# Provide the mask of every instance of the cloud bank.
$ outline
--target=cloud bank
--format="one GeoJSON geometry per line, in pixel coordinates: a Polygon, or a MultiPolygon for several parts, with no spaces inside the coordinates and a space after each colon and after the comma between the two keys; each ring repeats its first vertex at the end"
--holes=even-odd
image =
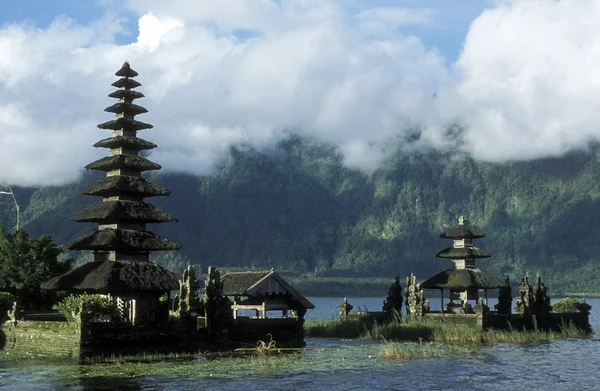
{"type": "Polygon", "coordinates": [[[141,90],[147,97],[139,102],[150,111],[138,118],[156,127],[139,135],[160,145],[150,156],[167,170],[208,174],[231,143],[246,142],[259,146],[269,145],[290,129],[339,145],[348,165],[368,170],[375,169],[385,155],[381,148],[402,139],[402,135],[418,126],[422,131],[421,143],[447,149],[447,127],[455,123],[462,127],[460,149],[478,159],[498,162],[557,155],[583,147],[600,136],[600,79],[594,68],[600,61],[600,0],[528,0],[495,2],[472,22],[457,61],[451,65],[439,49],[404,31],[407,25],[435,29],[440,16],[435,8],[401,8],[375,4],[351,11],[335,0],[261,0],[253,1],[129,0],[126,7],[138,17],[137,39],[127,44],[115,44],[115,36],[124,31],[124,20],[109,12],[90,25],[80,25],[65,17],[59,17],[45,30],[30,24],[8,24],[0,30],[0,181],[22,186],[63,184],[77,178],[83,166],[107,153],[90,145],[109,134],[94,126],[111,118],[101,110],[113,103],[108,97],[115,72],[126,58],[140,74],[141,90]]]}

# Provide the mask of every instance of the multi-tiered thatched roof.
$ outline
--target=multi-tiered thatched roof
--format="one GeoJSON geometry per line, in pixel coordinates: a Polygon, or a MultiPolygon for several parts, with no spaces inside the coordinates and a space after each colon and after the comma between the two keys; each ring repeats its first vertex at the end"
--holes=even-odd
{"type": "Polygon", "coordinates": [[[459,219],[459,225],[456,226],[442,233],[439,237],[454,240],[454,245],[439,252],[435,257],[451,259],[466,259],[487,258],[491,256],[490,254],[483,250],[472,245],[472,240],[485,237],[485,234],[481,231],[468,226],[468,221],[463,215],[459,219]],[[457,241],[461,243],[461,245],[457,245],[457,241]]]}
{"type": "Polygon", "coordinates": [[[133,117],[148,112],[145,108],[132,102],[145,96],[132,89],[142,85],[133,78],[139,74],[126,62],[116,74],[121,78],[112,84],[117,90],[108,96],[120,100],[104,110],[115,114],[116,118],[98,125],[100,129],[112,130],[112,136],[98,142],[93,146],[110,149],[110,155],[89,164],[85,168],[107,172],[105,177],[82,189],[81,194],[103,197],[102,202],[91,206],[74,216],[73,221],[98,223],[98,227],[93,231],[78,238],[66,247],[72,250],[94,250],[94,261],[62,276],[54,278],[43,285],[45,289],[102,291],[103,292],[124,291],[166,291],[178,288],[178,277],[160,266],[149,263],[149,252],[180,249],[180,245],[146,230],[146,224],[178,221],[173,216],[142,200],[147,197],[169,195],[170,191],[159,185],[153,184],[141,176],[142,171],[159,170],[161,166],[138,154],[141,150],[154,149],[157,145],[136,136],[138,131],[153,128],[151,124],[138,121],[133,117]]]}
{"type": "Polygon", "coordinates": [[[492,275],[486,273],[477,268],[475,264],[475,259],[491,257],[489,253],[473,245],[472,240],[485,237],[484,233],[477,229],[469,227],[467,219],[461,215],[458,225],[442,233],[440,237],[454,240],[453,246],[440,251],[436,256],[440,258],[450,259],[455,263],[454,268],[446,270],[430,278],[422,283],[421,287],[428,289],[436,289],[456,291],[461,291],[469,289],[492,289],[499,288],[505,285],[504,281],[492,275]]]}

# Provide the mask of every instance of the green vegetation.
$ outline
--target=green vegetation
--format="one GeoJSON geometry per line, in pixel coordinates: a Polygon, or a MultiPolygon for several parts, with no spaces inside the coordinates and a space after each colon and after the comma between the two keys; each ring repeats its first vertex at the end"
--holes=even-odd
{"type": "Polygon", "coordinates": [[[386,341],[382,343],[378,357],[383,359],[392,360],[408,360],[421,358],[440,357],[446,357],[460,355],[472,356],[480,354],[480,350],[472,346],[460,346],[447,344],[433,343],[421,343],[417,344],[408,342],[394,342],[386,341]]]}
{"type": "Polygon", "coordinates": [[[85,293],[80,295],[71,295],[66,297],[58,303],[58,311],[66,317],[67,321],[71,322],[79,320],[86,322],[102,322],[112,320],[117,310],[116,304],[109,297],[97,294],[89,294],[85,293]]]}
{"type": "Polygon", "coordinates": [[[328,338],[359,338],[366,330],[364,326],[357,322],[343,322],[338,319],[332,318],[328,319],[310,319],[305,321],[304,327],[305,337],[328,338]]]}
{"type": "Polygon", "coordinates": [[[310,320],[305,323],[305,335],[309,337],[354,338],[388,341],[400,340],[405,341],[425,341],[437,343],[483,344],[507,343],[526,344],[557,339],[590,337],[589,333],[579,329],[572,324],[567,324],[562,327],[560,332],[528,331],[514,330],[490,330],[484,331],[475,326],[446,322],[435,319],[422,318],[404,321],[397,316],[393,321],[381,324],[374,323],[370,328],[359,322],[348,321],[344,322],[338,319],[318,320],[310,320]]]}
{"type": "Polygon", "coordinates": [[[50,278],[68,271],[70,267],[70,260],[59,260],[62,249],[56,245],[48,235],[40,235],[37,239],[33,239],[22,229],[12,233],[7,232],[4,228],[0,226],[0,276],[8,280],[10,288],[18,299],[21,308],[36,309],[52,303],[52,295],[43,293],[40,289],[40,284],[50,278]]]}
{"type": "Polygon", "coordinates": [[[223,295],[223,283],[221,279],[219,271],[209,267],[205,282],[205,291],[203,299],[200,305],[206,314],[208,334],[208,340],[224,348],[229,342],[229,333],[232,327],[233,319],[231,308],[232,303],[229,298],[223,295]]]}
{"type": "Polygon", "coordinates": [[[556,301],[552,303],[552,311],[559,313],[578,312],[577,306],[581,304],[580,302],[573,298],[565,298],[556,301]]]}
{"type": "Polygon", "coordinates": [[[400,276],[396,274],[396,277],[389,289],[387,298],[384,301],[383,307],[383,311],[387,314],[388,319],[392,320],[395,316],[397,318],[401,316],[403,303],[402,290],[400,283],[400,276]]]}
{"type": "Polygon", "coordinates": [[[0,321],[1,321],[8,310],[11,309],[15,298],[12,294],[8,292],[4,292],[0,291],[0,321]]]}
{"type": "MultiPolygon", "coordinates": [[[[480,162],[454,155],[422,150],[412,153],[398,151],[387,159],[379,170],[369,174],[344,167],[343,158],[337,149],[314,140],[290,136],[268,151],[258,151],[246,146],[232,147],[226,164],[221,164],[210,177],[181,174],[153,174],[151,179],[173,191],[171,196],[150,200],[181,220],[178,224],[151,226],[155,232],[183,244],[181,255],[153,254],[154,259],[176,271],[190,264],[200,265],[204,273],[208,265],[271,268],[317,278],[386,278],[378,295],[386,291],[392,276],[399,272],[403,277],[413,271],[420,280],[448,267],[448,261],[434,259],[435,254],[450,243],[439,238],[439,233],[457,223],[458,216],[464,214],[488,235],[477,244],[491,253],[492,259],[480,261],[481,268],[499,276],[509,275],[512,281],[519,281],[524,274],[541,274],[552,295],[568,292],[600,293],[598,286],[600,251],[600,162],[594,153],[575,153],[559,158],[499,164],[480,162]]],[[[90,225],[69,222],[70,217],[98,199],[76,194],[79,189],[99,177],[97,173],[87,173],[81,181],[67,186],[38,189],[13,188],[22,208],[22,226],[33,235],[48,233],[61,245],[90,230],[90,225]]],[[[0,198],[0,224],[11,228],[16,222],[10,198],[0,198]]],[[[300,288],[302,292],[327,294],[327,288],[306,278],[300,288]]],[[[351,291],[355,294],[371,293],[369,285],[360,283],[357,287],[366,291],[351,291]]],[[[349,294],[339,285],[331,289],[331,295],[349,294]]]]}

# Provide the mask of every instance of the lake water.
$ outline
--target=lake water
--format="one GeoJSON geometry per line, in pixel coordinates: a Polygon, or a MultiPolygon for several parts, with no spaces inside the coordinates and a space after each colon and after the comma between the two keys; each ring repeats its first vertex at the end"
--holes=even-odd
{"type": "MultiPolygon", "coordinates": [[[[600,338],[596,335],[590,339],[579,339],[552,341],[531,346],[518,346],[507,344],[473,348],[469,355],[452,355],[442,358],[428,358],[405,361],[391,361],[378,358],[380,346],[379,342],[314,338],[307,338],[307,349],[301,353],[278,356],[245,357],[210,360],[200,356],[187,360],[174,360],[162,362],[133,364],[76,365],[71,363],[30,362],[20,363],[0,361],[0,390],[270,390],[503,390],[600,390],[600,338]]],[[[331,317],[337,314],[336,308],[343,298],[310,298],[318,308],[309,312],[308,317],[331,317]]],[[[383,298],[348,298],[354,309],[380,310],[383,298]]],[[[588,303],[592,305],[591,322],[595,330],[600,326],[600,299],[589,299],[588,303]]],[[[439,307],[439,300],[433,299],[431,304],[434,309],[439,307]]]]}

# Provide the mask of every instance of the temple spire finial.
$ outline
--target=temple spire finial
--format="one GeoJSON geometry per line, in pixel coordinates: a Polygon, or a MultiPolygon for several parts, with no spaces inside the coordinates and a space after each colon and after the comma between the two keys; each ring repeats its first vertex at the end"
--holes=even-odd
{"type": "Polygon", "coordinates": [[[463,215],[462,214],[459,218],[459,225],[468,225],[468,219],[463,215]]]}

